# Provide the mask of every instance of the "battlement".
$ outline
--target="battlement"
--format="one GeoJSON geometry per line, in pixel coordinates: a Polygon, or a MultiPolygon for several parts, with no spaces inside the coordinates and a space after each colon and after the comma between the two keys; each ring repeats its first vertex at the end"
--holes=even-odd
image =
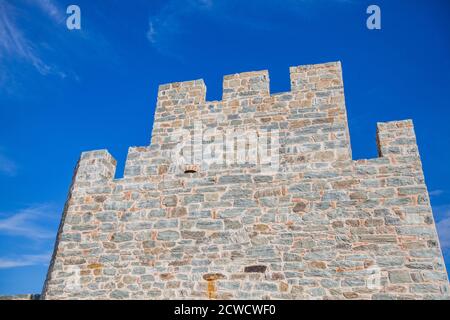
{"type": "Polygon", "coordinates": [[[158,106],[164,107],[173,104],[184,104],[184,105],[205,103],[206,93],[206,87],[202,78],[198,80],[195,80],[182,82],[178,82],[160,85],[158,91],[158,106]]]}
{"type": "Polygon", "coordinates": [[[290,67],[291,91],[313,90],[342,89],[343,85],[341,62],[332,62],[330,63],[298,66],[294,67],[290,67]]]}
{"type": "MultiPolygon", "coordinates": [[[[283,130],[287,128],[292,129],[288,135],[293,135],[297,131],[304,130],[305,136],[310,129],[310,135],[321,131],[320,126],[327,126],[326,130],[331,130],[336,135],[336,144],[343,148],[336,157],[342,159],[351,159],[351,153],[340,62],[290,67],[291,91],[283,93],[270,94],[269,74],[267,70],[259,71],[238,73],[224,76],[223,85],[223,96],[221,101],[205,101],[206,93],[206,87],[203,80],[198,80],[166,84],[159,87],[158,98],[152,136],[152,145],[159,145],[163,148],[169,148],[173,142],[171,138],[175,132],[182,130],[191,130],[195,122],[199,122],[208,127],[239,128],[246,130],[250,128],[261,130],[269,128],[283,130]]],[[[294,151],[303,147],[295,143],[287,144],[288,149],[294,151]]],[[[294,138],[289,141],[294,142],[294,138]]]]}
{"type": "Polygon", "coordinates": [[[151,145],[142,147],[129,147],[123,179],[114,179],[117,163],[107,150],[84,152],[78,162],[58,233],[53,257],[42,294],[43,299],[383,299],[434,299],[449,298],[448,280],[430,205],[412,120],[377,123],[378,159],[352,160],[340,62],[290,67],[291,91],[271,95],[267,70],[241,73],[224,76],[222,101],[206,101],[206,87],[203,80],[170,83],[159,87],[151,145]]]}
{"type": "Polygon", "coordinates": [[[418,149],[412,120],[405,120],[403,121],[396,121],[381,123],[377,123],[377,143],[379,156],[406,155],[418,156],[419,152],[418,149]]]}
{"type": "MultiPolygon", "coordinates": [[[[248,99],[252,100],[257,99],[258,102],[270,99],[270,83],[268,70],[245,72],[223,76],[223,93],[221,101],[206,101],[206,86],[203,79],[165,84],[159,86],[155,122],[171,121],[182,115],[197,117],[206,113],[210,110],[206,106],[213,105],[231,105],[236,106],[236,104],[247,105],[248,99]]],[[[342,89],[343,84],[342,79],[341,65],[339,61],[331,63],[290,67],[291,91],[285,94],[298,93],[299,98],[306,98],[299,94],[308,91],[326,91],[331,94],[330,90],[337,89],[342,89]]],[[[271,97],[274,100],[283,94],[277,94],[271,97]]],[[[236,108],[233,112],[239,112],[236,108]]]]}
{"type": "MultiPolygon", "coordinates": [[[[295,92],[303,90],[315,90],[338,89],[343,87],[341,64],[340,62],[331,62],[331,63],[297,66],[290,67],[291,92],[295,92]]],[[[222,101],[231,100],[238,98],[247,98],[257,96],[262,97],[266,97],[270,95],[270,82],[268,70],[237,73],[223,76],[223,90],[222,101]]],[[[164,107],[173,104],[189,105],[196,104],[201,104],[206,102],[206,85],[202,79],[188,81],[171,83],[160,85],[158,91],[158,106],[164,107]]]]}
{"type": "Polygon", "coordinates": [[[270,92],[269,75],[267,69],[262,71],[248,72],[238,73],[230,75],[225,76],[223,82],[223,96],[222,100],[228,100],[237,98],[241,98],[258,96],[263,98],[269,96],[270,92]]]}
{"type": "MultiPolygon", "coordinates": [[[[297,163],[300,167],[307,163],[312,166],[315,162],[352,161],[343,87],[341,62],[327,63],[290,67],[291,91],[270,95],[269,74],[267,70],[238,73],[224,76],[223,85],[223,99],[219,101],[206,101],[206,85],[202,79],[164,84],[159,86],[156,114],[151,147],[130,147],[124,171],[124,178],[138,178],[143,175],[157,177],[163,172],[169,171],[174,162],[171,153],[179,142],[174,139],[175,132],[182,130],[183,134],[189,133],[193,128],[193,123],[198,120],[203,127],[222,126],[226,128],[252,128],[261,129],[268,128],[286,130],[282,146],[284,150],[283,160],[290,165],[297,163]],[[324,140],[320,143],[313,143],[316,139],[324,140]],[[303,157],[298,157],[300,151],[303,157]]],[[[401,157],[412,161],[419,160],[413,125],[410,120],[378,123],[376,138],[379,157],[401,157]]],[[[116,167],[114,158],[105,149],[83,153],[79,163],[78,177],[79,181],[113,181],[116,167]]]]}

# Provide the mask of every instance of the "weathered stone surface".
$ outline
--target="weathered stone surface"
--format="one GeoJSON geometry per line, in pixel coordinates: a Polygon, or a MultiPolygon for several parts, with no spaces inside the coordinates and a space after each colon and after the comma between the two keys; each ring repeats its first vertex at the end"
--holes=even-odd
{"type": "Polygon", "coordinates": [[[189,239],[201,239],[205,237],[205,232],[203,231],[181,231],[181,234],[182,238],[189,239]]]}
{"type": "Polygon", "coordinates": [[[121,233],[114,233],[111,238],[111,241],[118,242],[131,241],[133,238],[133,233],[131,232],[123,232],[121,233]]]}
{"type": "Polygon", "coordinates": [[[224,77],[223,101],[206,101],[206,87],[202,79],[161,85],[159,89],[150,147],[130,147],[123,179],[114,179],[116,162],[106,150],[83,152],[77,165],[52,261],[42,294],[43,299],[428,299],[449,298],[449,286],[423,175],[412,120],[377,123],[378,159],[352,160],[340,62],[290,68],[291,92],[270,95],[268,71],[246,72],[224,77]],[[191,135],[192,141],[201,140],[200,145],[181,147],[179,137],[191,135]],[[266,158],[261,146],[265,143],[274,148],[266,158]],[[268,163],[251,163],[250,155],[257,155],[268,163]],[[239,143],[243,141],[246,153],[237,154],[239,143]],[[222,148],[221,141],[228,140],[230,148],[222,148]],[[193,153],[193,159],[177,157],[185,154],[193,153]],[[218,137],[211,133],[216,129],[224,134],[218,137]],[[227,130],[235,135],[226,140],[227,130]],[[79,283],[79,289],[73,290],[73,283],[79,283]]]}
{"type": "Polygon", "coordinates": [[[176,240],[180,237],[179,232],[171,230],[167,230],[169,231],[162,231],[158,232],[157,240],[168,241],[172,241],[176,240]]]}
{"type": "Polygon", "coordinates": [[[111,292],[110,297],[110,298],[115,299],[124,299],[129,298],[130,294],[128,291],[124,290],[115,290],[111,292]]]}
{"type": "Polygon", "coordinates": [[[221,220],[204,220],[196,223],[196,227],[200,230],[204,229],[205,230],[221,230],[223,226],[223,221],[221,220]]]}
{"type": "Polygon", "coordinates": [[[394,284],[403,283],[409,283],[411,282],[411,278],[409,272],[403,271],[390,271],[389,274],[389,278],[390,282],[394,284]]]}

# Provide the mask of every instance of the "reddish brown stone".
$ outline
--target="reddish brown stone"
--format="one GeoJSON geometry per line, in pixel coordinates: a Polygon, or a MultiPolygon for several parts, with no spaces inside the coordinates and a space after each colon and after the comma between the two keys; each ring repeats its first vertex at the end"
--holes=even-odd
{"type": "Polygon", "coordinates": [[[219,279],[223,279],[226,278],[225,275],[218,273],[208,273],[210,274],[205,274],[203,275],[203,279],[207,281],[214,281],[219,279]]]}
{"type": "Polygon", "coordinates": [[[358,298],[358,294],[354,292],[344,292],[343,294],[345,298],[350,299],[354,299],[358,298]]]}
{"type": "Polygon", "coordinates": [[[170,212],[170,216],[173,217],[182,217],[187,215],[187,211],[185,207],[175,207],[177,208],[173,208],[170,212]]]}
{"type": "Polygon", "coordinates": [[[169,280],[174,278],[174,274],[172,273],[162,273],[159,275],[161,280],[169,280]]]}
{"type": "Polygon", "coordinates": [[[301,212],[305,212],[306,206],[307,205],[303,202],[297,202],[293,208],[293,212],[297,213],[301,212]]]}

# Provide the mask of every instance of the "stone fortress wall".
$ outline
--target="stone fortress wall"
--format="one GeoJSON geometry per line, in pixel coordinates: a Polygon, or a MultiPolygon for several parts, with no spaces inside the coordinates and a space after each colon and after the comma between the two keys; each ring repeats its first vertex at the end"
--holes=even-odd
{"type": "MultiPolygon", "coordinates": [[[[123,179],[115,179],[116,160],[105,150],[84,152],[77,164],[57,239],[54,253],[42,294],[43,299],[409,299],[448,298],[449,283],[437,235],[411,120],[377,123],[378,159],[352,160],[342,78],[341,63],[333,63],[290,67],[291,91],[270,95],[268,71],[249,72],[224,76],[222,101],[205,101],[206,89],[203,79],[160,85],[150,146],[129,148],[123,179]],[[192,162],[179,163],[173,155],[179,146],[177,132],[192,132],[199,123],[202,128],[225,130],[232,128],[262,136],[267,132],[272,134],[268,140],[276,151],[269,154],[273,170],[250,164],[204,164],[194,149],[192,162]]],[[[221,148],[218,140],[200,134],[200,145],[221,148]]],[[[224,151],[222,157],[232,157],[233,147],[224,151]]],[[[258,150],[247,145],[249,154],[258,150]]]]}

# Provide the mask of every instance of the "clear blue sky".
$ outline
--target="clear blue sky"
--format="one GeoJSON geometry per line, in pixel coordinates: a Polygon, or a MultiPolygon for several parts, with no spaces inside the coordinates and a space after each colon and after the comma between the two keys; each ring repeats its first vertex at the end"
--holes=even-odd
{"type": "Polygon", "coordinates": [[[375,122],[413,118],[426,178],[448,266],[450,262],[450,123],[450,4],[449,0],[397,1],[318,0],[254,1],[223,0],[113,1],[0,0],[0,294],[40,292],[75,164],[82,151],[107,148],[118,161],[118,177],[122,175],[128,146],[149,145],[158,84],[203,78],[207,84],[209,100],[221,99],[222,75],[238,72],[269,69],[272,92],[289,91],[289,66],[340,60],[343,65],[346,99],[354,159],[376,157],[375,122]],[[382,30],[366,29],[366,7],[375,3],[381,7],[382,30]],[[68,4],[77,4],[81,9],[81,30],[67,30],[65,22],[68,4]]]}

